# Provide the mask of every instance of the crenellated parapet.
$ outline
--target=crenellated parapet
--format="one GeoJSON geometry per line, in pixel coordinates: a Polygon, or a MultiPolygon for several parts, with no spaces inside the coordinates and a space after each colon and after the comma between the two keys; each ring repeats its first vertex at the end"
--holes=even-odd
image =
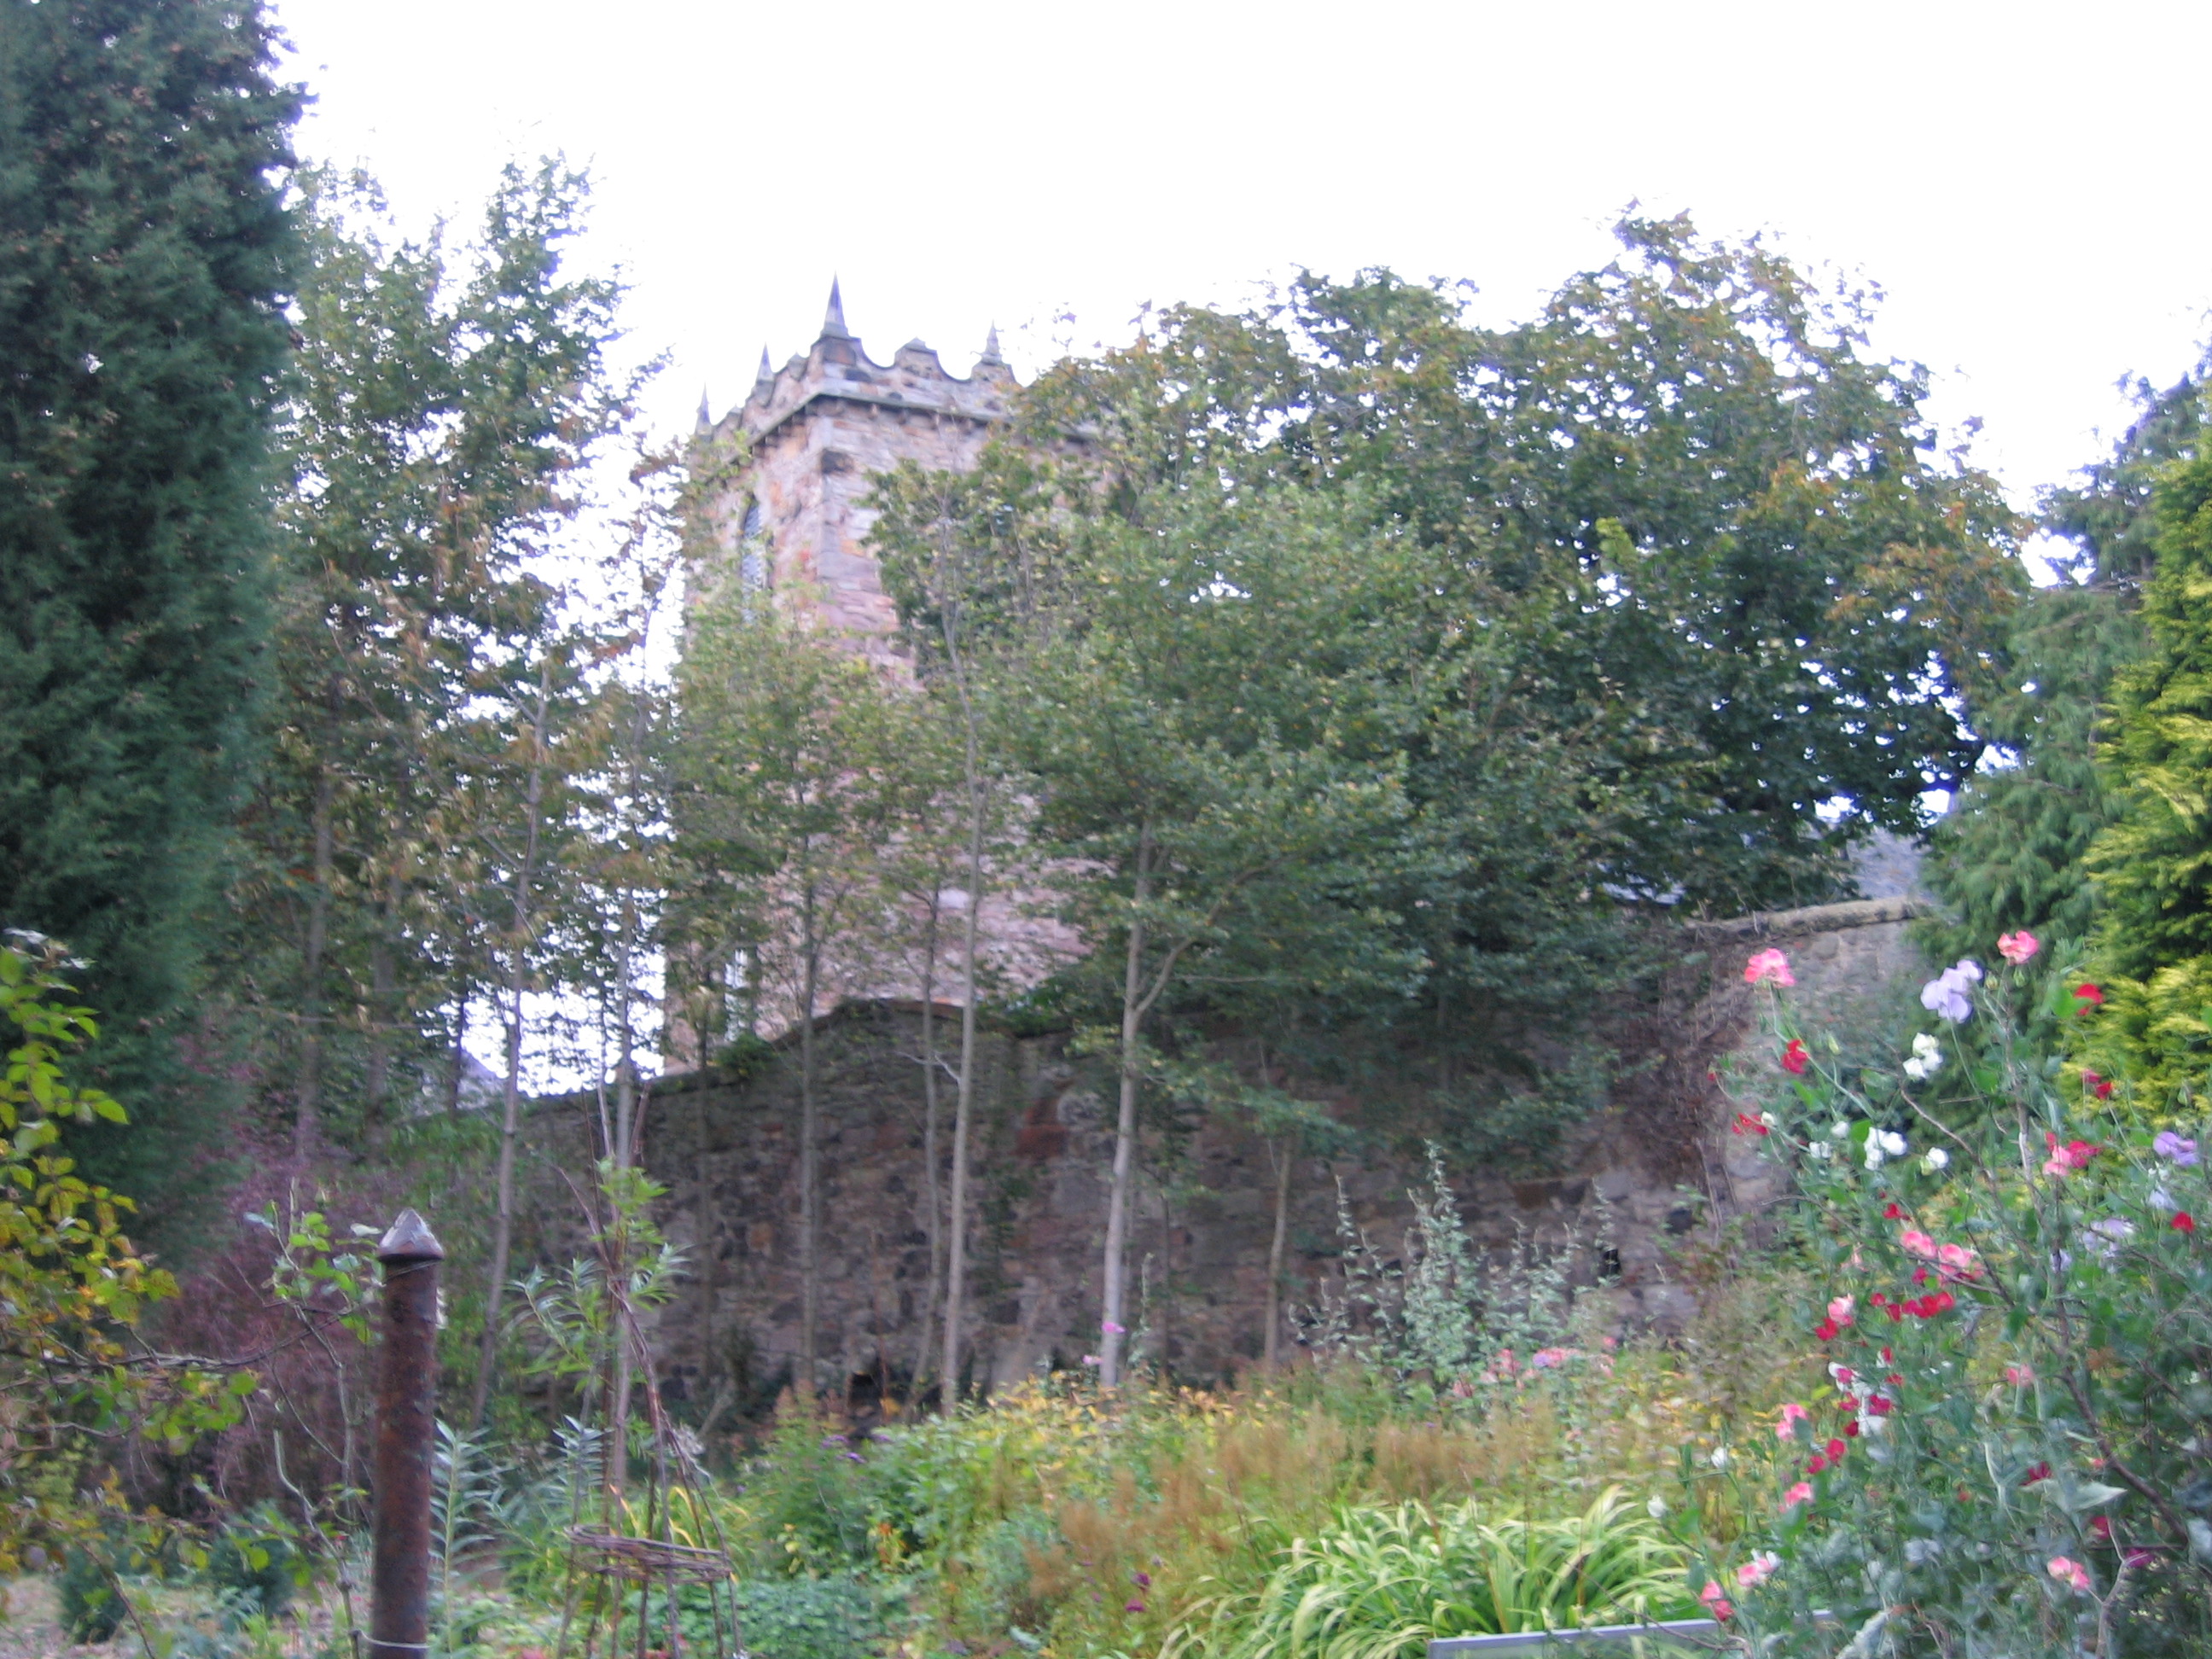
{"type": "Polygon", "coordinates": [[[994,327],[969,378],[949,374],[936,352],[917,339],[897,349],[888,365],[872,362],[846,324],[840,289],[834,282],[822,330],[810,348],[775,368],[764,349],[759,374],[747,398],[714,422],[702,403],[700,439],[743,437],[750,459],[704,506],[720,579],[736,578],[791,614],[807,616],[854,649],[889,666],[904,664],[896,643],[896,616],[866,538],[876,514],[864,504],[873,475],[909,459],[929,470],[971,468],[993,428],[1006,419],[1017,382],[1000,352],[994,327]]]}

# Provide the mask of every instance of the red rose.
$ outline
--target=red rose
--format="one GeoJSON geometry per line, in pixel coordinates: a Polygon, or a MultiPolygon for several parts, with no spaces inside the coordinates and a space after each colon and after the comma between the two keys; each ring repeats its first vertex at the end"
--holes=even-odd
{"type": "Polygon", "coordinates": [[[1794,1075],[1803,1073],[1808,1068],[1809,1055],[1802,1040],[1792,1037],[1782,1056],[1780,1063],[1785,1071],[1794,1075]]]}
{"type": "Polygon", "coordinates": [[[2170,1224],[2174,1230],[2185,1233],[2193,1233],[2196,1224],[2188,1212],[2177,1212],[2172,1218],[2170,1224]]]}

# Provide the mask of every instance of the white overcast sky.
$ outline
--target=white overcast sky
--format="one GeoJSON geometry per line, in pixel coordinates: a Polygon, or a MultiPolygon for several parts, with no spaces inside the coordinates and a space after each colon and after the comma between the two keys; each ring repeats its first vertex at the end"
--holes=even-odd
{"type": "Polygon", "coordinates": [[[568,0],[275,0],[316,105],[301,138],[307,154],[368,167],[406,216],[471,216],[503,160],[561,149],[598,179],[592,259],[622,264],[635,289],[627,313],[639,347],[672,354],[651,412],[663,428],[687,422],[704,384],[718,413],[748,388],[763,343],[779,362],[814,337],[831,274],[842,276],[849,322],[878,361],[918,336],[964,374],[994,319],[1025,376],[1068,339],[1120,338],[1144,301],[1236,301],[1303,266],[1337,275],[1372,264],[1476,283],[1486,319],[1527,316],[1559,277],[1607,258],[1610,225],[1632,198],[1731,236],[1764,230],[1802,262],[1863,274],[1887,291],[1875,345],[1936,371],[1940,420],[1985,422],[1976,451],[2021,501],[2088,459],[2124,414],[2113,382],[2127,372],[2170,382],[2195,362],[2212,297],[2204,114],[2212,7],[2205,4],[1502,4],[980,3],[580,3],[568,0]]]}

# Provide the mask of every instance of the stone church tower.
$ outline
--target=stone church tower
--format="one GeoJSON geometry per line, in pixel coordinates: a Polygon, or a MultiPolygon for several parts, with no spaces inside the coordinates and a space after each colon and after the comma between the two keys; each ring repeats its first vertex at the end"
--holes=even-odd
{"type": "MultiPolygon", "coordinates": [[[[872,362],[845,323],[840,290],[834,282],[821,331],[809,349],[775,369],[765,351],[751,394],[716,422],[702,401],[696,443],[704,454],[741,437],[744,463],[709,489],[700,510],[707,580],[736,580],[787,616],[807,617],[832,640],[911,684],[912,665],[898,640],[897,618],[866,538],[876,514],[863,504],[874,476],[909,459],[927,470],[968,470],[1007,413],[1016,383],[992,330],[969,379],[954,377],[920,339],[899,348],[888,366],[872,362]]],[[[1081,950],[1079,939],[1065,924],[1035,912],[1044,896],[1027,889],[987,893],[978,921],[984,969],[1000,988],[1032,985],[1081,950]]],[[[844,1000],[905,1002],[920,993],[906,964],[893,957],[826,963],[815,1012],[826,1015],[844,1000]]],[[[671,1061],[679,1067],[699,1064],[698,1036],[672,1000],[665,1040],[671,1061]]],[[[788,997],[767,994],[749,1003],[762,1036],[787,1032],[797,1013],[788,997]]],[[[732,988],[748,974],[743,953],[716,975],[732,988]]],[[[950,889],[939,897],[948,919],[969,902],[966,892],[950,889]]],[[[950,967],[941,968],[934,994],[941,1003],[952,995],[950,967]]],[[[733,1010],[746,999],[730,988],[726,1004],[733,1010]]]]}
{"type": "Polygon", "coordinates": [[[896,349],[889,366],[872,362],[846,325],[839,289],[834,281],[821,333],[809,349],[774,369],[764,349],[757,380],[745,401],[714,422],[702,401],[699,434],[702,442],[741,434],[750,448],[750,461],[705,504],[708,524],[722,568],[780,605],[815,611],[825,629],[887,666],[895,661],[896,616],[866,540],[874,514],[862,504],[872,475],[908,459],[931,471],[971,467],[994,426],[1004,420],[1016,381],[999,351],[994,327],[969,379],[953,377],[919,338],[896,349]]]}

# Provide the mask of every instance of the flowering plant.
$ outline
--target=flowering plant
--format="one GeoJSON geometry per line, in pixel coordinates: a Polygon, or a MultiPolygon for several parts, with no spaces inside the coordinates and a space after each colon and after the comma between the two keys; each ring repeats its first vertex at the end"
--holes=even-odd
{"type": "MultiPolygon", "coordinates": [[[[1692,1572],[1727,1586],[1730,1626],[1763,1655],[1903,1652],[2068,1655],[2129,1652],[2205,1652],[2212,1640],[2212,1249],[2197,1240],[2191,1214],[2212,1201],[2188,1125],[2156,1134],[2112,1117],[2020,1039],[2020,963],[1990,980],[1951,969],[1923,1000],[1959,1026],[1975,1021],[1985,1060],[1966,1069],[1976,1109],[1948,1122],[1925,1110],[1893,1077],[1838,1066],[1825,1043],[1758,1151],[1791,1164],[1799,1198],[1789,1223],[1819,1289],[1802,1313],[1807,1337],[1826,1355],[1832,1394],[1787,1405],[1749,1456],[1717,1476],[1685,1464],[1686,1479],[1735,1481],[1747,1528],[1692,1572]],[[1730,1560],[1774,1564],[1747,1574],[1730,1560]]],[[[1788,1005],[1776,1003],[1777,1037],[1790,1036],[1788,1005]]]]}

